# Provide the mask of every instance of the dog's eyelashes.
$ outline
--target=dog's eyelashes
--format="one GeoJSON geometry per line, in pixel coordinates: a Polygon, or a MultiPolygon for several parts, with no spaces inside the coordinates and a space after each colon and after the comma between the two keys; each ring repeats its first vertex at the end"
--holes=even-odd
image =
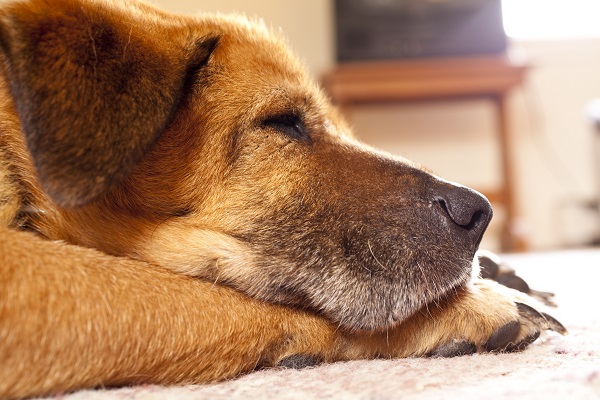
{"type": "Polygon", "coordinates": [[[265,128],[270,128],[282,133],[289,137],[307,142],[310,142],[310,137],[306,127],[298,116],[291,114],[281,114],[265,119],[262,125],[265,128]]]}

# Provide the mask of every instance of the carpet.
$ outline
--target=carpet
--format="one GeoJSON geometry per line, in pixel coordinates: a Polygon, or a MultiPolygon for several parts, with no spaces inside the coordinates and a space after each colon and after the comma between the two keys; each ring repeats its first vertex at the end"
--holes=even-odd
{"type": "Polygon", "coordinates": [[[510,255],[503,257],[534,289],[555,291],[558,308],[547,310],[567,327],[569,335],[564,337],[551,333],[545,334],[524,352],[509,354],[479,354],[448,359],[410,359],[358,361],[337,363],[301,370],[272,369],[255,372],[236,379],[216,384],[178,387],[143,386],[114,389],[82,391],[60,397],[65,400],[112,400],[131,399],[138,400],[179,399],[183,400],[218,399],[367,399],[379,400],[403,398],[408,399],[577,399],[600,399],[600,291],[598,287],[600,279],[600,250],[582,250],[565,252],[510,255]]]}

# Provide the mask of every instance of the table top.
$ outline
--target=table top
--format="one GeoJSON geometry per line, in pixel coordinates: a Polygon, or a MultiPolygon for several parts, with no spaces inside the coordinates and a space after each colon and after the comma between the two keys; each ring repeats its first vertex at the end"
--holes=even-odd
{"type": "Polygon", "coordinates": [[[407,60],[356,62],[339,64],[323,76],[323,84],[333,101],[340,104],[386,101],[399,101],[455,97],[492,96],[502,95],[522,82],[530,65],[523,60],[503,54],[496,56],[449,58],[436,58],[407,60]]]}

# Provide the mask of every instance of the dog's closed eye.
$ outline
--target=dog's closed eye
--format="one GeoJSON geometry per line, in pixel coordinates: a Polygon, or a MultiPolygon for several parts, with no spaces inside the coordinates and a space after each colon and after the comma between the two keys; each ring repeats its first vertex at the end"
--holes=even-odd
{"type": "Polygon", "coordinates": [[[269,128],[274,129],[283,134],[291,138],[305,142],[310,143],[311,139],[308,130],[300,118],[294,114],[280,114],[268,118],[263,121],[262,126],[265,128],[269,128]]]}

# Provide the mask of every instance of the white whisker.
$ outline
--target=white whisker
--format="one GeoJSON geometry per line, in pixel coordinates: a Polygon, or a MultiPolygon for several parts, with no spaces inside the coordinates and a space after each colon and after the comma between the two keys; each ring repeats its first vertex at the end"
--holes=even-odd
{"type": "Polygon", "coordinates": [[[371,254],[377,263],[383,270],[388,271],[388,269],[378,260],[373,251],[369,240],[367,241],[368,247],[369,249],[371,254]]]}

